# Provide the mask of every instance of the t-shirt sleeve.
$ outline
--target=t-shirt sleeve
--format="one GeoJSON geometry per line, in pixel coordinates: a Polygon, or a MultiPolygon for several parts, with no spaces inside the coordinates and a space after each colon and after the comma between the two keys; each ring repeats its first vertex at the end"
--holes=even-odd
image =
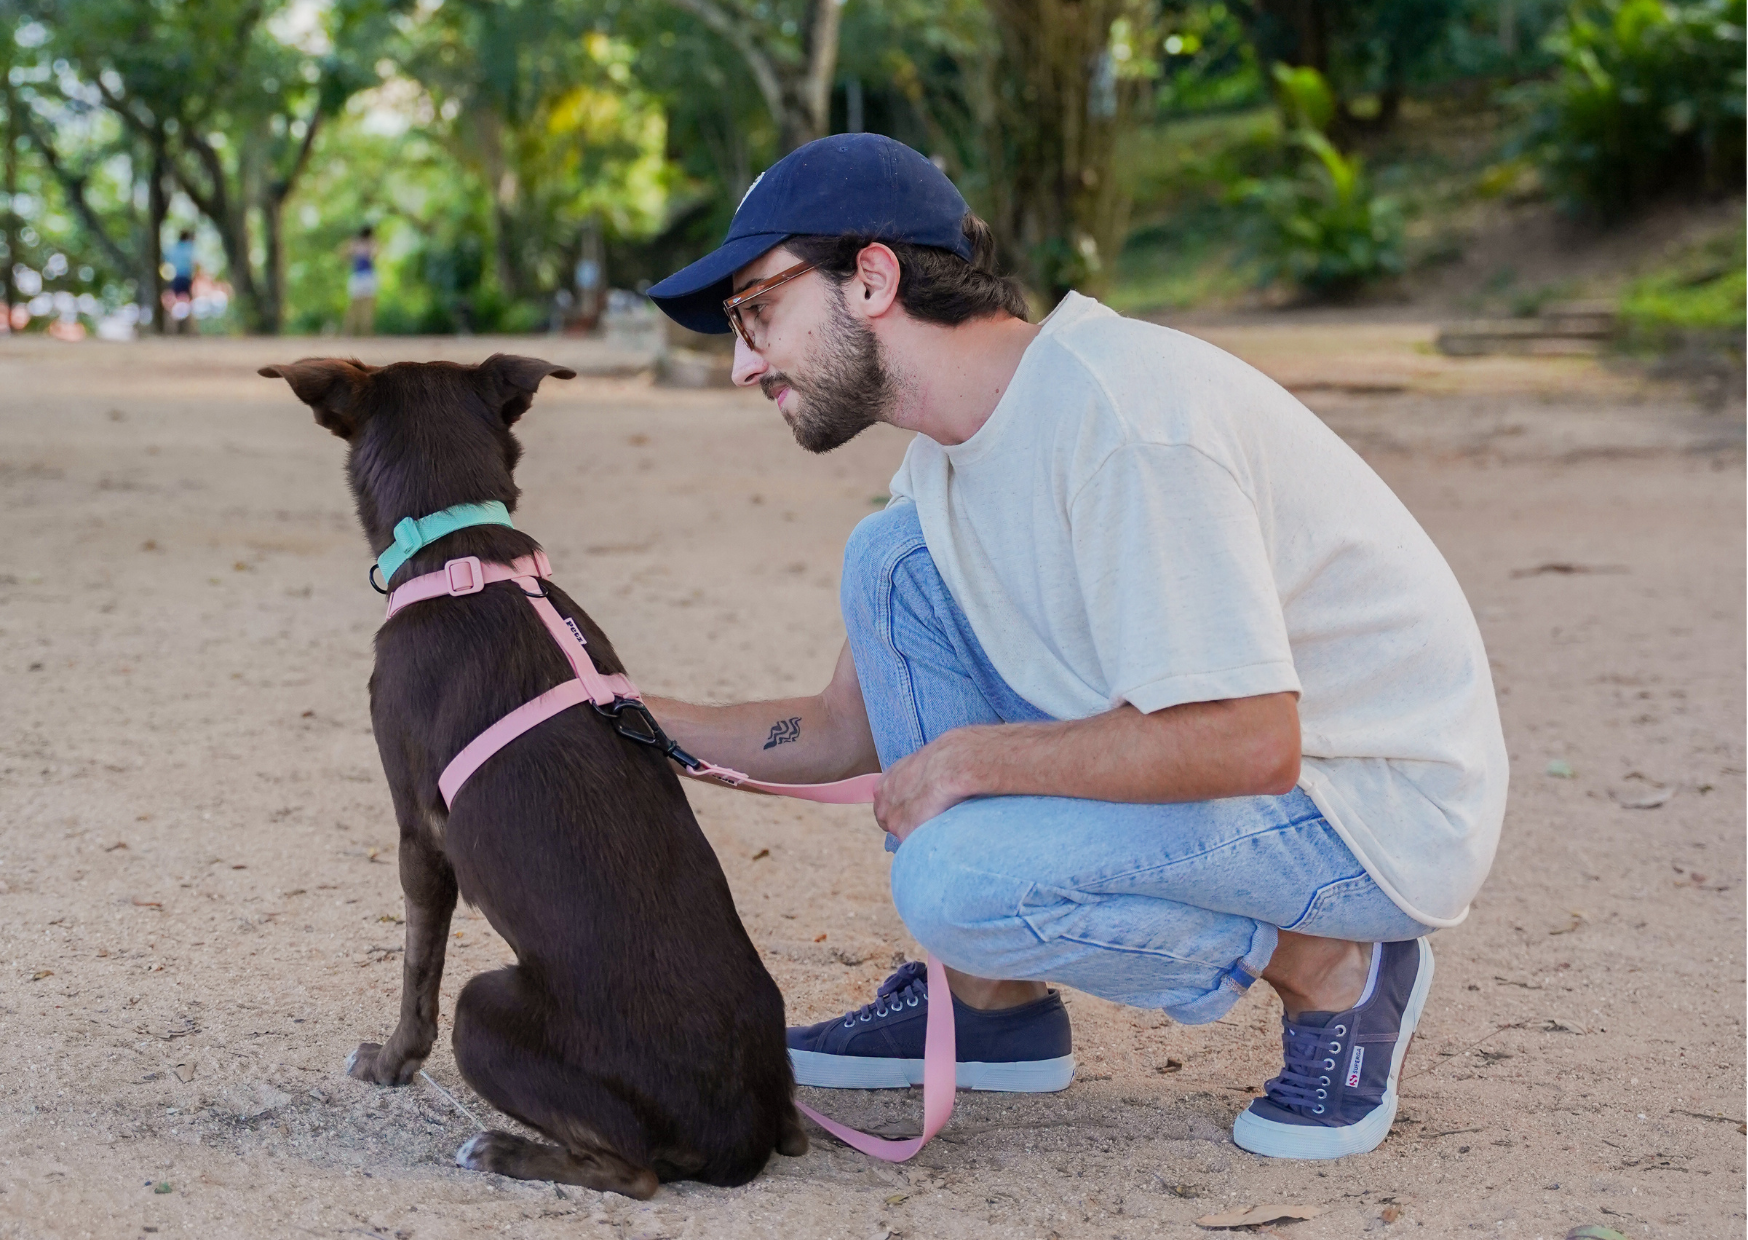
{"type": "Polygon", "coordinates": [[[1073,496],[1069,511],[1073,551],[1092,638],[1115,706],[1126,701],[1146,713],[1189,702],[1232,699],[1300,689],[1269,557],[1255,506],[1226,468],[1189,446],[1128,445],[1111,454],[1073,496]]]}

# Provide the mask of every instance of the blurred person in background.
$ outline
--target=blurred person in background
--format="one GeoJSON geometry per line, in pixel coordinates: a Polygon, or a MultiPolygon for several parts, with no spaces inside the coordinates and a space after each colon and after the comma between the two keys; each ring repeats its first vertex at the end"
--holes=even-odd
{"type": "Polygon", "coordinates": [[[171,282],[165,298],[164,306],[169,318],[169,330],[176,333],[190,333],[194,331],[192,293],[196,271],[195,248],[195,233],[184,228],[165,252],[165,260],[171,271],[171,282]]]}
{"type": "Polygon", "coordinates": [[[374,261],[377,250],[372,226],[364,225],[348,247],[350,267],[347,286],[348,304],[342,327],[342,334],[350,336],[367,336],[373,334],[375,301],[377,293],[377,276],[374,261]]]}

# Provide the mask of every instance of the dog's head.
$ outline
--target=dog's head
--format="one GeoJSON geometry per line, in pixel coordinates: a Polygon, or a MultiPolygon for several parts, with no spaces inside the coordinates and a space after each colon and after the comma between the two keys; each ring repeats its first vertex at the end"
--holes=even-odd
{"type": "Polygon", "coordinates": [[[261,376],[286,379],[297,397],[312,408],[316,421],[349,444],[347,471],[364,531],[375,547],[387,546],[396,523],[406,517],[421,517],[456,504],[499,500],[514,512],[519,493],[512,476],[522,450],[510,428],[528,408],[543,378],[574,379],[574,370],[534,358],[497,354],[474,367],[445,362],[399,363],[378,368],[350,359],[318,358],[260,368],[261,376]]]}

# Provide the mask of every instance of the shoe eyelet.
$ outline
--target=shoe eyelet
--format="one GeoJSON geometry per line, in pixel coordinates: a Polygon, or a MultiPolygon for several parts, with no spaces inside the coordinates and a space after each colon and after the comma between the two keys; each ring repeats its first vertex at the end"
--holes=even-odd
{"type": "Polygon", "coordinates": [[[884,1019],[888,1014],[888,1010],[883,1006],[876,1008],[875,1015],[875,1019],[884,1019]]]}
{"type": "Polygon", "coordinates": [[[847,1016],[844,1022],[844,1028],[850,1028],[855,1023],[853,1013],[849,1016],[847,1016]]]}
{"type": "Polygon", "coordinates": [[[1335,1027],[1334,1033],[1339,1037],[1345,1036],[1346,1030],[1345,1026],[1339,1025],[1335,1027]]]}
{"type": "Polygon", "coordinates": [[[913,1008],[917,1007],[919,1003],[917,996],[913,994],[906,1000],[906,1006],[913,1008]]]}
{"type": "Polygon", "coordinates": [[[1325,1106],[1319,1105],[1312,1109],[1312,1113],[1316,1115],[1322,1115],[1325,1111],[1325,1106]]]}
{"type": "Polygon", "coordinates": [[[1326,1076],[1319,1077],[1319,1085],[1326,1086],[1330,1085],[1330,1078],[1326,1076]]]}
{"type": "Polygon", "coordinates": [[[1333,1059],[1326,1059],[1322,1062],[1325,1069],[1332,1070],[1337,1066],[1333,1059]]]}
{"type": "Polygon", "coordinates": [[[868,1013],[863,1013],[859,1016],[859,1020],[864,1023],[868,1022],[872,1019],[868,1013]]]}
{"type": "Polygon", "coordinates": [[[1341,1049],[1341,1045],[1339,1041],[1332,1041],[1330,1048],[1331,1052],[1335,1053],[1339,1053],[1341,1049]]]}
{"type": "Polygon", "coordinates": [[[1325,1099],[1327,1096],[1327,1090],[1319,1088],[1314,1095],[1319,1099],[1325,1099]]]}

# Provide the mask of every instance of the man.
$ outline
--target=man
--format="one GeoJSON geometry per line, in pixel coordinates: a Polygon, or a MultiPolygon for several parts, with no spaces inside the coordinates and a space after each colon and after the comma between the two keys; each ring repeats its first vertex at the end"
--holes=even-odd
{"type": "MultiPolygon", "coordinates": [[[[660,721],[685,748],[768,780],[812,783],[883,769],[873,812],[888,835],[894,903],[909,930],[950,969],[962,1087],[1036,1091],[1064,1088],[1074,1072],[1067,1015],[1045,978],[1194,1024],[1218,1019],[1259,976],[1283,999],[1285,1066],[1234,1125],[1237,1143],[1260,1154],[1325,1159],[1375,1148],[1395,1116],[1397,1072],[1431,985],[1430,931],[1460,922],[1491,863],[1503,814],[1507,765],[1485,651],[1459,585],[1429,539],[1374,473],[1285,390],[1213,346],[1071,295],[1040,325],[1029,324],[1020,290],[995,272],[990,234],[939,170],[900,143],[866,133],[818,140],[777,163],[748,191],[721,248],[650,290],[660,308],[694,331],[736,331],[735,381],[762,388],[808,451],[827,452],[878,420],[916,432],[884,510],[859,524],[846,549],[841,602],[849,638],[830,685],[813,697],[715,708],[653,700],[660,721]]],[[[798,1081],[825,1087],[899,1086],[919,1081],[926,1003],[917,963],[901,968],[863,1009],[789,1034],[798,1081]]]]}

